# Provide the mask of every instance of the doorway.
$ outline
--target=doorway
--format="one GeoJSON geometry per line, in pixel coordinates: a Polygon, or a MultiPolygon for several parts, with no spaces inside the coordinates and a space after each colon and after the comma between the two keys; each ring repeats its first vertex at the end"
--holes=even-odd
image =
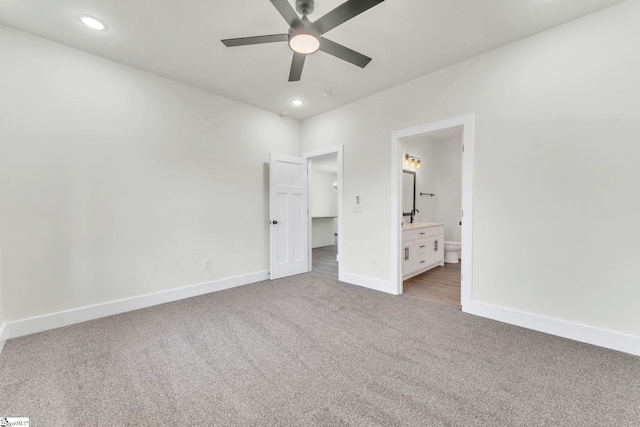
{"type": "MultiPolygon", "coordinates": [[[[460,308],[461,296],[461,266],[460,253],[455,252],[461,241],[461,229],[462,193],[461,189],[462,167],[462,125],[402,140],[405,161],[403,167],[403,223],[407,224],[412,217],[415,224],[442,224],[443,235],[439,242],[447,253],[440,252],[435,258],[445,258],[443,262],[420,273],[409,274],[403,270],[403,293],[443,305],[460,308]],[[414,179],[407,181],[407,176],[414,179]]],[[[405,242],[404,247],[409,246],[410,242],[405,242]]],[[[408,263],[404,263],[403,268],[408,267],[408,263]]]]}
{"type": "Polygon", "coordinates": [[[342,208],[342,145],[312,152],[304,155],[308,162],[308,195],[309,250],[309,271],[324,276],[339,280],[341,276],[341,268],[340,257],[342,245],[342,223],[340,215],[342,208]]]}
{"type": "MultiPolygon", "coordinates": [[[[392,278],[397,286],[397,294],[404,293],[401,256],[402,252],[403,195],[402,186],[403,165],[404,161],[403,142],[439,133],[446,136],[460,131],[462,142],[461,146],[462,154],[461,201],[460,216],[462,220],[460,226],[460,240],[462,244],[461,257],[464,261],[461,265],[460,305],[464,311],[472,299],[472,214],[472,206],[474,119],[473,114],[436,122],[396,131],[392,135],[391,169],[392,173],[392,212],[391,219],[393,249],[392,262],[392,278]]],[[[434,193],[431,191],[421,190],[425,193],[434,193]]]]}

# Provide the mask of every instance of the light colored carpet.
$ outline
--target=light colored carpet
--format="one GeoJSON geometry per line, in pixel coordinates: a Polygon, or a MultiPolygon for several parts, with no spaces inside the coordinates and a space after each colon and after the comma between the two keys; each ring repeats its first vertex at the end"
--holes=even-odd
{"type": "Polygon", "coordinates": [[[578,426],[640,426],[640,358],[464,314],[457,310],[407,296],[396,297],[345,284],[317,275],[310,274],[269,282],[264,282],[7,341],[0,359],[0,416],[29,416],[33,426],[150,426],[173,425],[198,426],[312,426],[401,426],[517,426],[521,425],[578,426]]]}

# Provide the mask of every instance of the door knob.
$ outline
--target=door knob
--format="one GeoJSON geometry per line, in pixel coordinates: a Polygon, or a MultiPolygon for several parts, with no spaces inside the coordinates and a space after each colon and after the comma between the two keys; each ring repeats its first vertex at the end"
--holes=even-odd
{"type": "Polygon", "coordinates": [[[278,221],[277,220],[273,220],[271,223],[274,225],[278,224],[278,221]]]}

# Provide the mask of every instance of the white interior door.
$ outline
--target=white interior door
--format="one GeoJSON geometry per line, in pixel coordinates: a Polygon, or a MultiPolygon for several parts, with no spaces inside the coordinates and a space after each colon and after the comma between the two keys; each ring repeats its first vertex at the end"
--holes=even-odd
{"type": "Polygon", "coordinates": [[[308,245],[307,208],[308,201],[307,192],[307,162],[304,158],[274,153],[270,153],[269,185],[270,195],[270,279],[276,279],[302,273],[309,272],[308,253],[308,245]]]}

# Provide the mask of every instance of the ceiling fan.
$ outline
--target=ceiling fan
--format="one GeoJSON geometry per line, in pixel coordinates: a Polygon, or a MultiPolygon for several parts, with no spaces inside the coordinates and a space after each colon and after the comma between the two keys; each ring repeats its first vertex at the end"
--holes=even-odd
{"type": "Polygon", "coordinates": [[[296,0],[296,11],[302,15],[301,19],[287,0],[270,0],[274,6],[290,26],[289,33],[228,39],[220,40],[228,47],[232,47],[277,42],[287,42],[294,53],[289,78],[290,82],[300,80],[306,56],[320,50],[348,62],[363,68],[370,62],[371,58],[321,36],[327,32],[380,3],[385,0],[348,0],[314,22],[310,21],[307,16],[314,11],[314,0],[296,0]]]}

